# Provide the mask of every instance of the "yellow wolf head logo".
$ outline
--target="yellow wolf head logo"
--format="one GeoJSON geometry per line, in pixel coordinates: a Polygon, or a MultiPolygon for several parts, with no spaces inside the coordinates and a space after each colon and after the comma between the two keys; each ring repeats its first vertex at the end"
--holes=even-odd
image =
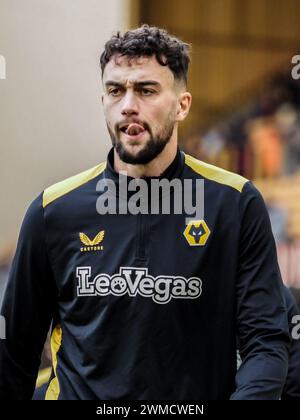
{"type": "Polygon", "coordinates": [[[183,233],[186,239],[190,246],[204,246],[206,243],[209,236],[211,232],[209,228],[204,220],[193,220],[189,222],[189,223],[186,227],[183,233]]]}

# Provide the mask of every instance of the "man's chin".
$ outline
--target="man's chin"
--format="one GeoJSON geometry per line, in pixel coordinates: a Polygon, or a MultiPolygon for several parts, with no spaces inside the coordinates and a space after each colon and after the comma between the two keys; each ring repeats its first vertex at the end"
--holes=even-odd
{"type": "Polygon", "coordinates": [[[125,163],[135,165],[145,165],[149,163],[154,159],[161,153],[162,149],[158,148],[149,147],[149,145],[143,145],[135,144],[137,145],[131,144],[130,146],[121,144],[123,143],[119,143],[115,145],[115,149],[118,154],[120,159],[125,163]]]}
{"type": "Polygon", "coordinates": [[[125,152],[133,157],[135,157],[142,153],[146,150],[146,146],[141,144],[138,142],[133,142],[130,144],[122,145],[122,148],[125,152]]]}
{"type": "Polygon", "coordinates": [[[130,146],[118,145],[115,146],[116,152],[118,153],[119,157],[124,163],[136,165],[140,164],[144,164],[149,162],[153,159],[148,160],[148,159],[144,152],[145,150],[145,146],[131,144],[130,146]],[[146,163],[145,161],[146,158],[146,163]]]}

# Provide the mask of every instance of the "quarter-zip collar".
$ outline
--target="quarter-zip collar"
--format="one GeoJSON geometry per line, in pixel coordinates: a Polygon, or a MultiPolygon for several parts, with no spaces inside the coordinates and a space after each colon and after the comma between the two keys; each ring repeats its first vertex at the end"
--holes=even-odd
{"type": "MultiPolygon", "coordinates": [[[[159,180],[162,179],[166,179],[171,180],[175,178],[180,178],[184,167],[184,154],[178,147],[176,155],[174,159],[171,163],[161,175],[156,177],[145,177],[139,178],[147,182],[147,184],[151,184],[151,180],[157,179],[159,180]]],[[[130,183],[129,182],[138,179],[128,176],[124,175],[115,171],[114,166],[114,147],[108,152],[107,163],[105,173],[105,177],[110,179],[114,181],[117,187],[118,192],[118,187],[120,182],[124,182],[130,183]]],[[[128,196],[134,193],[129,191],[128,196]]]]}

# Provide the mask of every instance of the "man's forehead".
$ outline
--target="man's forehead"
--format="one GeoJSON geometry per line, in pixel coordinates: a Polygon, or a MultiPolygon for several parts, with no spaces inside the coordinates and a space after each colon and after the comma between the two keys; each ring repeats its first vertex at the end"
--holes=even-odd
{"type": "Polygon", "coordinates": [[[163,66],[157,62],[155,56],[130,57],[126,56],[116,55],[111,58],[104,69],[103,78],[104,83],[107,79],[119,82],[134,82],[146,80],[156,80],[157,82],[169,80],[170,81],[174,81],[174,77],[172,72],[167,66],[163,66]]]}

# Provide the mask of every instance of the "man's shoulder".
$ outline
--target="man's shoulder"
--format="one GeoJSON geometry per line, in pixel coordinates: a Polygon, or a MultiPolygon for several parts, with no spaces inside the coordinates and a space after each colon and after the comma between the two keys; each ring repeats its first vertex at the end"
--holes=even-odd
{"type": "Polygon", "coordinates": [[[204,162],[193,157],[189,155],[185,154],[185,165],[191,169],[191,170],[205,179],[215,182],[219,184],[228,186],[242,193],[242,191],[245,185],[249,180],[241,175],[231,172],[221,168],[204,162]]]}
{"type": "Polygon", "coordinates": [[[101,162],[101,163],[89,169],[67,178],[50,186],[44,190],[43,195],[42,203],[44,208],[45,207],[59,198],[80,187],[86,183],[93,179],[99,175],[105,170],[106,166],[106,162],[101,162]]]}

